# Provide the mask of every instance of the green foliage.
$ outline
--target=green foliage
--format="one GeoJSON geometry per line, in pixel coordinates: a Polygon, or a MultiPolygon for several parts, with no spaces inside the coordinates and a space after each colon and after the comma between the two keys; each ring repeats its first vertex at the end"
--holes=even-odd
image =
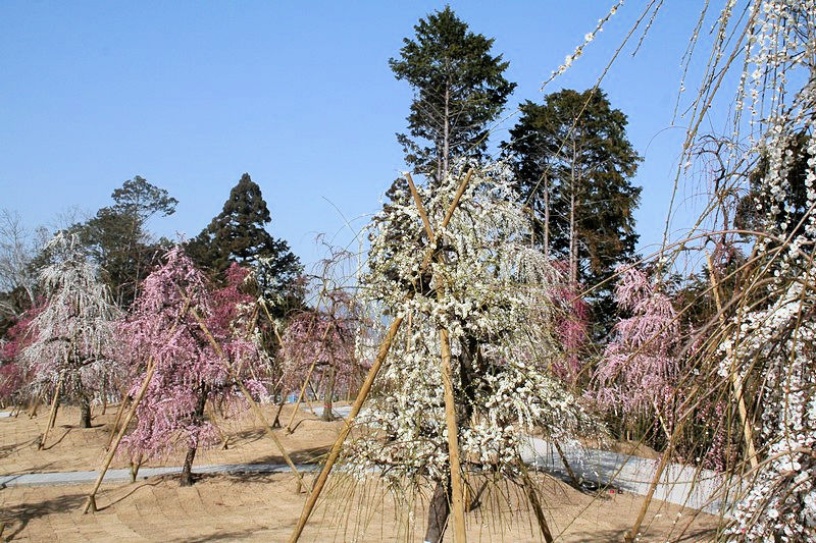
{"type": "Polygon", "coordinates": [[[415,27],[416,39],[405,38],[399,59],[390,59],[389,64],[397,79],[407,81],[415,91],[408,118],[409,133],[397,135],[406,155],[406,161],[416,172],[442,179],[447,172],[450,156],[480,159],[486,148],[489,123],[497,118],[516,85],[506,80],[502,75],[510,63],[490,54],[494,40],[469,31],[467,24],[460,20],[449,6],[420,20],[415,27]]]}
{"type": "MultiPolygon", "coordinates": [[[[517,188],[535,220],[535,243],[553,259],[562,259],[569,264],[570,280],[589,287],[601,284],[613,275],[616,266],[633,259],[638,236],[635,231],[634,211],[639,203],[641,189],[630,182],[641,159],[626,137],[627,116],[613,107],[601,89],[591,89],[580,93],[574,90],[565,90],[546,96],[543,105],[528,101],[521,105],[522,116],[511,132],[511,141],[502,145],[512,158],[516,172],[517,188]]],[[[596,316],[609,321],[614,310],[610,303],[610,286],[597,288],[593,303],[596,316]]]]}
{"type": "Polygon", "coordinates": [[[132,180],[128,180],[111,194],[115,205],[101,208],[94,217],[86,222],[74,226],[71,230],[79,234],[83,244],[88,248],[92,257],[101,268],[104,281],[121,307],[128,307],[135,297],[141,282],[156,262],[157,257],[166,247],[166,242],[154,240],[146,229],[147,222],[156,215],[164,217],[173,214],[178,201],[169,195],[168,191],[156,187],[140,176],[136,176],[132,180]]]}

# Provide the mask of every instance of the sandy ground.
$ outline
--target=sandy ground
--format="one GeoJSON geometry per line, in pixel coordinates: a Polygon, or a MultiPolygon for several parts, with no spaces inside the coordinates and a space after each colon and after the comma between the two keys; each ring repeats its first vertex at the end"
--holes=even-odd
{"type": "MultiPolygon", "coordinates": [[[[295,475],[289,474],[202,475],[193,487],[180,487],[175,477],[140,478],[134,483],[103,486],[97,498],[98,512],[91,514],[81,513],[91,486],[81,485],[7,487],[0,490],[0,519],[6,524],[1,539],[15,541],[173,542],[288,541],[307,496],[297,491],[295,475]]],[[[343,542],[422,541],[427,494],[397,499],[375,481],[364,484],[354,482],[341,475],[333,475],[299,541],[305,542],[343,542]]],[[[75,428],[79,413],[70,407],[60,410],[57,423],[43,450],[38,450],[37,441],[48,419],[47,409],[41,409],[38,417],[20,416],[0,418],[0,475],[99,469],[117,409],[110,407],[105,415],[96,413],[92,430],[75,428]]],[[[618,542],[633,523],[644,501],[641,496],[604,491],[582,492],[543,474],[535,476],[548,521],[557,542],[618,542]]],[[[543,540],[522,491],[510,483],[487,489],[478,508],[467,515],[468,543],[502,542],[523,543],[543,540]]],[[[228,440],[228,447],[200,451],[195,464],[273,463],[283,461],[280,454],[252,416],[218,419],[219,426],[228,440]]],[[[711,541],[719,519],[669,504],[654,502],[649,508],[639,541],[711,541]]],[[[295,462],[307,462],[325,454],[343,422],[325,423],[307,412],[297,413],[295,432],[275,431],[295,462]]],[[[180,465],[183,453],[150,465],[180,465]]],[[[287,405],[282,416],[283,425],[289,422],[292,410],[287,405]]],[[[128,467],[124,459],[117,459],[112,467],[128,467]]]]}

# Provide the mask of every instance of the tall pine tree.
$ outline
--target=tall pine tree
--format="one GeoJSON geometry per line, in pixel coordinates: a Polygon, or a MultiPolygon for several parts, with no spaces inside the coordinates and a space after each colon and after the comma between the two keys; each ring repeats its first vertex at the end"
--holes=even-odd
{"type": "MultiPolygon", "coordinates": [[[[570,282],[588,287],[602,285],[614,272],[616,266],[633,258],[638,237],[633,214],[639,203],[641,189],[630,184],[641,160],[626,136],[627,116],[619,110],[612,108],[606,94],[598,88],[584,91],[566,90],[548,95],[542,105],[528,101],[521,105],[521,118],[510,132],[511,140],[503,146],[513,158],[517,176],[517,187],[536,222],[535,242],[549,257],[566,262],[570,282]]],[[[608,321],[613,317],[610,286],[601,286],[595,290],[593,304],[597,320],[608,321]]],[[[604,325],[601,334],[609,329],[604,325]]]]}
{"type": "Polygon", "coordinates": [[[497,118],[516,85],[505,79],[503,75],[509,64],[501,55],[493,56],[491,50],[494,40],[469,31],[467,24],[458,18],[449,6],[420,20],[415,27],[416,39],[405,38],[398,59],[390,59],[389,64],[397,79],[407,81],[415,91],[408,118],[408,133],[396,135],[406,154],[406,161],[416,173],[424,174],[436,180],[445,179],[452,157],[480,159],[486,150],[489,124],[497,118]]]}
{"type": "Polygon", "coordinates": [[[151,269],[168,245],[166,240],[157,240],[145,229],[149,220],[155,216],[165,217],[173,214],[178,201],[169,195],[168,191],[157,187],[140,176],[136,176],[111,193],[114,205],[99,209],[96,216],[85,222],[74,226],[71,231],[76,232],[102,270],[102,277],[119,305],[127,309],[137,294],[141,281],[150,273],[151,269]]]}

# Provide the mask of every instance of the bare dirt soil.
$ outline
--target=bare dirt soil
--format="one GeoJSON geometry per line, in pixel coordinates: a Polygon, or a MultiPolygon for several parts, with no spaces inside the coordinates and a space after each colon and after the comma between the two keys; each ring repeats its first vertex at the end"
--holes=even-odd
{"type": "MultiPolygon", "coordinates": [[[[174,476],[139,478],[134,483],[104,484],[97,498],[98,512],[90,514],[81,513],[91,485],[11,486],[0,489],[0,520],[5,524],[1,540],[40,542],[221,542],[242,541],[288,542],[306,499],[292,473],[266,474],[201,474],[193,487],[181,487],[174,476]]],[[[406,497],[395,496],[376,481],[359,483],[342,474],[333,475],[299,541],[306,542],[349,542],[422,541],[428,492],[406,497]]],[[[79,411],[68,406],[60,410],[55,427],[41,451],[36,446],[49,417],[46,407],[33,419],[23,412],[15,417],[0,417],[0,475],[99,469],[117,410],[115,405],[104,414],[95,411],[94,429],[78,429],[79,411]]],[[[643,497],[606,491],[580,491],[543,473],[535,476],[549,526],[559,542],[620,542],[638,515],[643,497]]],[[[469,543],[496,542],[521,543],[543,541],[523,491],[511,483],[491,487],[480,496],[480,505],[467,515],[469,543]]],[[[271,439],[261,429],[261,422],[249,415],[216,420],[227,440],[227,448],[219,447],[199,452],[195,465],[276,463],[284,461],[271,439]]],[[[711,541],[720,519],[656,500],[649,508],[639,541],[711,541]]],[[[311,462],[327,452],[343,422],[325,423],[305,410],[295,415],[296,431],[276,430],[276,434],[296,462],[311,462]]],[[[184,450],[174,456],[147,466],[179,466],[183,460],[184,450]]],[[[288,405],[280,418],[286,427],[292,411],[288,405]]],[[[125,458],[116,458],[112,468],[129,467],[125,458]]],[[[273,419],[274,406],[264,407],[269,420],[273,419]]],[[[303,474],[310,483],[314,474],[303,474]]],[[[452,541],[450,532],[444,541],[452,541]]]]}

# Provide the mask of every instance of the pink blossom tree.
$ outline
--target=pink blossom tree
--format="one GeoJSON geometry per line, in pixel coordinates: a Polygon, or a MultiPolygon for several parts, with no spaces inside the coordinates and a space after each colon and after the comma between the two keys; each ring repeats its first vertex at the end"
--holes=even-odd
{"type": "Polygon", "coordinates": [[[558,305],[562,313],[562,317],[555,327],[554,332],[562,347],[563,354],[556,358],[552,365],[553,373],[571,387],[576,389],[583,368],[582,357],[586,356],[585,349],[589,337],[590,323],[590,306],[583,298],[581,285],[568,282],[567,262],[556,262],[552,265],[561,275],[562,283],[554,285],[551,296],[554,303],[558,305]]]}
{"type": "MultiPolygon", "coordinates": [[[[294,316],[282,336],[282,347],[281,352],[284,368],[282,383],[282,390],[295,390],[304,386],[307,380],[318,384],[316,392],[322,393],[324,406],[322,418],[327,421],[332,420],[333,398],[337,390],[351,391],[363,378],[363,370],[355,354],[355,336],[357,328],[357,319],[352,315],[336,312],[337,306],[331,304],[328,309],[305,310],[294,316]]],[[[342,295],[343,301],[348,299],[342,295]]]]}
{"type": "Polygon", "coordinates": [[[178,447],[187,447],[181,482],[183,486],[192,484],[192,466],[198,447],[214,445],[219,439],[219,432],[213,421],[205,419],[206,402],[237,398],[238,380],[258,397],[265,395],[263,383],[257,378],[268,367],[262,352],[243,326],[247,299],[239,294],[237,283],[243,272],[232,270],[228,286],[216,293],[211,292],[205,276],[177,246],[167,253],[164,264],[148,276],[127,320],[122,325],[123,335],[132,355],[130,363],[137,376],[131,391],[138,390],[149,376],[145,394],[136,409],[137,423],[135,429],[122,441],[135,463],[163,456],[178,447]]]}
{"type": "Polygon", "coordinates": [[[315,384],[314,391],[323,397],[323,409],[322,418],[327,421],[333,420],[333,397],[339,390],[350,394],[362,381],[365,371],[357,356],[356,337],[360,330],[359,307],[353,295],[342,285],[346,278],[354,273],[355,260],[354,255],[343,249],[338,249],[323,241],[329,255],[319,263],[320,273],[315,276],[317,297],[315,307],[302,310],[293,315],[282,335],[280,352],[282,363],[281,389],[285,392],[296,390],[304,391],[307,385],[315,384]]]}
{"type": "Polygon", "coordinates": [[[26,384],[32,379],[19,359],[22,351],[32,343],[32,335],[27,333],[35,316],[41,311],[42,306],[36,306],[23,313],[7,331],[4,338],[0,339],[0,406],[5,406],[19,401],[25,396],[26,384]]]}
{"type": "Polygon", "coordinates": [[[674,353],[680,342],[681,328],[677,313],[669,297],[650,281],[646,273],[634,267],[619,268],[619,280],[615,288],[615,299],[620,309],[630,313],[630,317],[621,319],[614,327],[614,337],[607,346],[594,376],[596,388],[592,393],[602,409],[625,415],[658,416],[668,434],[671,421],[671,406],[677,392],[676,384],[680,369],[679,362],[674,353]]]}

